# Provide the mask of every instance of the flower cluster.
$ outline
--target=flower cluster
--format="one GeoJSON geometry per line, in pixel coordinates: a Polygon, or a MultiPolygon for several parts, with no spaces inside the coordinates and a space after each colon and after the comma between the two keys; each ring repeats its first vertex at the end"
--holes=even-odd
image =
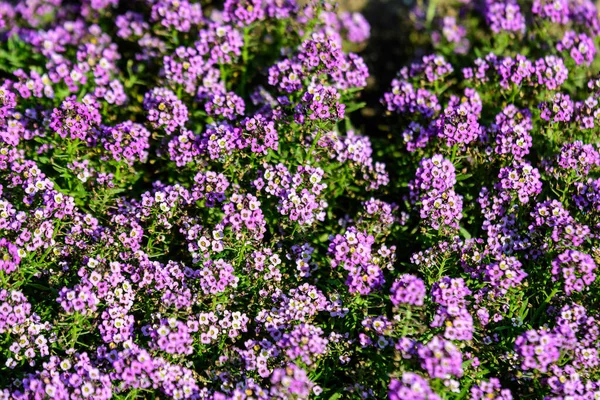
{"type": "Polygon", "coordinates": [[[363,294],[368,294],[372,291],[381,287],[385,281],[383,272],[383,268],[391,268],[393,261],[393,255],[395,248],[389,248],[384,244],[376,251],[372,248],[375,243],[375,238],[366,232],[362,232],[354,227],[350,227],[343,235],[337,235],[331,242],[329,246],[329,251],[332,255],[331,265],[335,268],[340,266],[349,272],[346,283],[349,288],[350,292],[357,292],[363,294]]]}
{"type": "Polygon", "coordinates": [[[490,127],[489,135],[495,136],[495,143],[494,150],[495,154],[512,156],[516,159],[521,159],[528,154],[532,145],[532,139],[529,132],[533,129],[531,118],[530,110],[518,110],[514,105],[510,105],[503,109],[501,113],[496,116],[495,124],[490,127]]]}
{"type": "Polygon", "coordinates": [[[524,33],[526,29],[525,17],[521,12],[518,2],[516,0],[512,1],[506,1],[486,0],[486,18],[490,28],[495,33],[499,33],[505,31],[511,32],[511,31],[524,33]]]}
{"type": "Polygon", "coordinates": [[[424,299],[426,295],[426,289],[422,280],[414,275],[404,274],[392,284],[390,299],[393,305],[406,304],[418,306],[422,306],[424,303],[424,299]]]}
{"type": "Polygon", "coordinates": [[[9,274],[17,269],[21,259],[19,255],[18,249],[13,243],[9,242],[3,237],[0,241],[0,248],[2,248],[2,258],[0,261],[0,270],[4,270],[4,273],[9,274]]]}
{"type": "Polygon", "coordinates": [[[593,40],[584,33],[578,34],[573,31],[567,31],[563,37],[562,41],[557,44],[557,49],[560,51],[568,51],[574,61],[577,65],[585,63],[589,65],[593,62],[596,51],[593,40]]]}
{"type": "Polygon", "coordinates": [[[178,127],[183,127],[188,119],[188,109],[177,97],[173,92],[168,89],[162,88],[156,88],[146,94],[144,98],[144,109],[147,110],[147,118],[153,129],[163,128],[167,134],[173,134],[178,127]]]}
{"type": "Polygon", "coordinates": [[[564,291],[568,296],[573,292],[580,292],[586,289],[596,278],[595,269],[596,271],[596,264],[590,255],[574,250],[568,250],[558,256],[552,263],[552,271],[555,281],[559,279],[564,281],[564,291]]]}
{"type": "Polygon", "coordinates": [[[462,363],[462,354],[453,343],[437,336],[426,344],[419,347],[417,351],[420,359],[422,368],[426,371],[431,378],[449,379],[451,377],[459,377],[463,374],[462,363]]]}
{"type": "Polygon", "coordinates": [[[301,225],[311,225],[324,219],[325,215],[323,210],[327,207],[327,203],[322,197],[322,193],[328,184],[322,182],[324,172],[322,169],[309,166],[298,166],[297,172],[292,174],[282,163],[275,166],[265,165],[262,178],[257,179],[254,184],[259,190],[264,189],[265,192],[278,198],[279,202],[277,208],[280,213],[289,217],[290,221],[296,221],[301,225]]]}
{"type": "Polygon", "coordinates": [[[85,104],[77,101],[75,97],[69,97],[62,102],[61,107],[53,110],[51,117],[50,126],[61,138],[78,139],[87,142],[91,142],[95,140],[96,135],[94,131],[101,122],[101,117],[92,100],[88,97],[89,102],[85,104]]]}
{"type": "Polygon", "coordinates": [[[467,307],[468,302],[465,298],[472,293],[461,278],[454,278],[444,277],[433,286],[432,293],[432,301],[438,305],[435,316],[431,325],[436,327],[445,325],[446,327],[444,336],[448,339],[453,340],[471,340],[473,331],[473,320],[467,307]]]}
{"type": "Polygon", "coordinates": [[[147,159],[148,153],[150,134],[148,130],[142,125],[128,121],[111,127],[107,127],[104,132],[101,142],[106,150],[110,152],[114,160],[118,161],[122,160],[131,165],[136,162],[144,163],[147,159]]]}
{"type": "Polygon", "coordinates": [[[391,400],[401,400],[405,399],[422,400],[437,400],[441,399],[430,387],[428,381],[417,374],[406,372],[402,376],[400,380],[396,379],[392,379],[389,386],[389,391],[388,395],[391,400]]]}
{"type": "Polygon", "coordinates": [[[360,12],[334,0],[150,0],[127,3],[114,0],[29,0],[0,3],[0,369],[0,399],[316,399],[471,400],[500,399],[588,400],[600,397],[600,278],[596,268],[600,260],[600,79],[595,73],[600,22],[593,0],[511,0],[386,2],[395,12],[360,12]]]}
{"type": "Polygon", "coordinates": [[[458,222],[462,216],[462,197],[455,192],[453,188],[456,182],[456,178],[455,169],[452,163],[438,154],[429,159],[425,158],[421,160],[419,168],[417,170],[415,179],[409,183],[410,194],[410,198],[413,203],[420,203],[420,216],[430,226],[434,229],[439,229],[443,227],[454,229],[458,228],[458,222]]]}

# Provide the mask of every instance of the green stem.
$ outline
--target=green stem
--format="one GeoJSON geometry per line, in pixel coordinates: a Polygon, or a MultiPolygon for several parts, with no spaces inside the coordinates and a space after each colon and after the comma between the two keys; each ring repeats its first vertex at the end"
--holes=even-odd
{"type": "Polygon", "coordinates": [[[306,157],[305,162],[308,161],[312,161],[312,155],[316,146],[316,145],[319,140],[321,136],[321,130],[319,129],[318,128],[317,133],[309,150],[306,157]]]}
{"type": "Polygon", "coordinates": [[[426,20],[427,26],[430,30],[431,24],[435,15],[435,13],[437,5],[438,0],[429,0],[426,15],[426,20]]]}
{"type": "Polygon", "coordinates": [[[559,288],[555,287],[552,291],[545,299],[542,303],[537,309],[531,321],[532,324],[535,324],[543,311],[544,311],[544,307],[549,304],[555,295],[559,292],[559,288]]]}
{"type": "Polygon", "coordinates": [[[242,96],[246,96],[246,92],[248,65],[248,59],[249,43],[250,37],[249,33],[251,28],[247,25],[244,29],[243,35],[244,45],[242,51],[243,70],[242,73],[241,92],[242,96]]]}
{"type": "Polygon", "coordinates": [[[221,78],[225,87],[227,88],[227,71],[223,64],[220,64],[219,66],[220,68],[221,78]]]}
{"type": "Polygon", "coordinates": [[[456,143],[452,148],[451,160],[452,164],[454,164],[456,157],[458,145],[456,143]]]}

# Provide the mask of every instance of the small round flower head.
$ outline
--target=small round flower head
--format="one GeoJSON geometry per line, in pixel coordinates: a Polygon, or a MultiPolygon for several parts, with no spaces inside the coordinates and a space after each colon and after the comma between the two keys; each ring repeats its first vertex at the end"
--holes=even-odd
{"type": "Polygon", "coordinates": [[[195,47],[201,55],[208,58],[208,64],[232,64],[242,53],[242,49],[244,44],[243,37],[239,30],[229,25],[224,25],[212,23],[207,28],[199,31],[199,40],[195,43],[195,47]]]}
{"type": "Polygon", "coordinates": [[[450,341],[444,339],[439,336],[435,336],[426,344],[420,344],[417,352],[421,362],[421,366],[429,375],[433,379],[437,378],[444,379],[449,379],[452,377],[461,377],[463,373],[462,363],[463,356],[460,350],[450,341]]]}
{"type": "Polygon", "coordinates": [[[420,375],[410,372],[404,372],[401,378],[399,379],[392,378],[388,390],[388,395],[390,400],[439,400],[442,398],[434,392],[431,388],[428,381],[420,375]]]}
{"type": "Polygon", "coordinates": [[[568,52],[577,65],[584,64],[589,65],[593,62],[596,52],[594,41],[584,33],[577,34],[575,31],[567,31],[561,41],[557,45],[557,50],[561,52],[568,52]]]}
{"type": "MultiPolygon", "coordinates": [[[[531,61],[524,56],[519,54],[514,59],[506,57],[501,59],[495,60],[494,65],[501,78],[500,84],[507,89],[511,83],[515,85],[520,85],[521,83],[525,83],[529,84],[532,78],[536,72],[536,68],[531,61]]],[[[542,70],[544,65],[541,62],[538,70],[542,70]]]]}
{"type": "Polygon", "coordinates": [[[589,174],[590,170],[597,169],[600,165],[600,155],[594,146],[589,144],[584,144],[580,141],[576,141],[572,143],[565,143],[562,147],[560,152],[557,157],[557,163],[560,168],[571,170],[579,175],[585,176],[589,174]]]}
{"type": "Polygon", "coordinates": [[[511,155],[516,159],[521,159],[529,153],[529,150],[532,145],[532,138],[530,133],[533,129],[530,111],[528,109],[520,110],[513,105],[508,105],[501,113],[496,116],[495,124],[492,127],[491,132],[495,134],[495,143],[494,152],[503,155],[511,155]]]}
{"type": "Polygon", "coordinates": [[[487,381],[481,381],[477,384],[472,387],[470,393],[470,400],[514,400],[510,390],[502,388],[500,381],[496,378],[491,378],[487,381]]]}
{"type": "Polygon", "coordinates": [[[368,22],[362,14],[355,12],[342,12],[339,17],[342,27],[346,32],[346,36],[348,41],[355,43],[360,43],[365,41],[369,39],[370,35],[370,26],[368,22]]]}
{"type": "Polygon", "coordinates": [[[177,97],[171,90],[163,88],[155,88],[144,95],[144,108],[148,113],[147,118],[153,129],[164,129],[167,134],[173,134],[178,127],[183,127],[188,119],[188,109],[177,97]]]}
{"type": "Polygon", "coordinates": [[[556,23],[565,24],[568,22],[568,18],[569,0],[534,0],[532,10],[533,14],[556,23]]]}
{"type": "Polygon", "coordinates": [[[199,97],[203,100],[205,100],[205,110],[208,115],[215,117],[221,117],[231,121],[236,119],[240,116],[244,114],[245,108],[244,100],[234,92],[226,91],[222,85],[215,85],[210,92],[204,93],[202,91],[202,87],[199,91],[199,97]]]}
{"type": "Polygon", "coordinates": [[[15,7],[11,3],[3,2],[0,6],[0,31],[5,32],[12,28],[16,17],[15,7]]]}
{"type": "Polygon", "coordinates": [[[408,183],[410,192],[409,197],[412,203],[419,205],[419,212],[426,225],[436,230],[453,230],[458,229],[458,223],[462,216],[462,197],[455,192],[453,187],[456,182],[455,168],[451,162],[439,154],[429,158],[422,159],[414,180],[408,183]]]}
{"type": "Polygon", "coordinates": [[[256,114],[254,117],[244,119],[241,123],[242,127],[241,139],[239,141],[240,148],[248,146],[252,152],[266,154],[268,149],[277,150],[278,144],[278,136],[276,131],[274,122],[265,118],[260,114],[256,114]]]}
{"type": "Polygon", "coordinates": [[[459,221],[462,217],[463,200],[462,196],[458,195],[454,190],[449,190],[445,192],[440,192],[434,189],[422,196],[421,200],[420,215],[421,219],[425,221],[425,224],[435,230],[451,231],[459,228],[459,221]]]}
{"type": "Polygon", "coordinates": [[[456,183],[456,179],[455,166],[441,155],[437,154],[430,158],[423,158],[421,161],[417,170],[415,178],[409,186],[409,187],[417,196],[417,193],[435,189],[442,192],[452,188],[456,183]]]}
{"type": "Polygon", "coordinates": [[[586,289],[596,278],[595,271],[597,267],[593,259],[590,255],[574,250],[567,250],[558,256],[552,263],[552,269],[553,279],[563,281],[565,294],[569,295],[574,292],[580,292],[586,289]]]}
{"type": "Polygon", "coordinates": [[[455,278],[443,277],[440,281],[436,282],[432,288],[432,300],[438,305],[435,316],[431,325],[434,327],[445,326],[444,338],[451,340],[471,340],[473,336],[473,319],[467,307],[469,303],[466,298],[471,292],[462,278],[455,278]]]}
{"type": "Polygon", "coordinates": [[[425,127],[420,124],[415,122],[411,122],[408,127],[402,134],[402,138],[406,146],[406,150],[410,152],[414,152],[420,148],[424,148],[427,146],[431,139],[435,137],[435,129],[433,128],[425,127]]]}
{"type": "Polygon", "coordinates": [[[543,102],[540,106],[542,119],[556,123],[559,122],[571,122],[574,114],[575,103],[573,102],[568,94],[556,93],[549,102],[543,102]]]}
{"type": "Polygon", "coordinates": [[[264,177],[265,191],[270,194],[276,196],[279,200],[277,209],[282,215],[286,215],[290,220],[304,226],[309,226],[314,224],[318,221],[324,220],[325,214],[323,211],[328,203],[322,198],[322,194],[327,185],[322,181],[324,173],[323,169],[306,166],[299,166],[295,173],[290,172],[286,166],[281,163],[274,166],[265,164],[264,177]]]}
{"type": "Polygon", "coordinates": [[[18,249],[15,245],[3,237],[0,241],[0,270],[3,270],[7,275],[15,271],[19,264],[21,260],[18,249]]]}
{"type": "Polygon", "coordinates": [[[264,0],[263,2],[267,16],[271,18],[279,19],[283,19],[288,18],[298,13],[299,8],[299,4],[294,0],[264,0]]]}
{"type": "Polygon", "coordinates": [[[557,24],[566,25],[570,24],[579,31],[585,31],[590,32],[594,37],[599,33],[600,25],[595,4],[591,1],[550,0],[534,0],[532,10],[535,18],[545,19],[557,24]]]}
{"type": "Polygon", "coordinates": [[[180,134],[174,136],[169,142],[167,146],[170,160],[175,162],[176,165],[180,167],[193,162],[196,161],[201,152],[200,136],[195,135],[190,131],[184,128],[182,129],[180,134]]]}
{"type": "Polygon", "coordinates": [[[438,82],[442,81],[454,71],[452,64],[448,63],[442,55],[431,54],[433,55],[424,56],[421,63],[414,63],[409,66],[402,69],[399,73],[400,76],[405,79],[412,78],[425,78],[430,83],[438,82]]]}
{"type": "Polygon", "coordinates": [[[523,279],[527,277],[527,273],[523,271],[522,264],[514,257],[509,257],[503,256],[499,261],[486,266],[485,271],[486,278],[493,287],[500,288],[500,292],[504,292],[511,287],[517,287],[522,283],[523,279]]]}
{"type": "Polygon", "coordinates": [[[249,25],[257,21],[264,19],[265,15],[262,0],[226,0],[224,6],[224,17],[225,21],[234,23],[241,27],[249,25]]]}
{"type": "Polygon", "coordinates": [[[554,90],[560,87],[568,78],[568,71],[564,64],[563,60],[561,58],[554,56],[548,56],[538,59],[535,63],[535,75],[537,79],[537,83],[544,86],[549,90],[554,90]]]}
{"type": "Polygon", "coordinates": [[[430,118],[442,109],[441,108],[438,99],[434,94],[423,88],[416,88],[410,83],[404,80],[398,79],[393,79],[391,91],[385,93],[382,102],[388,111],[392,112],[413,114],[416,113],[422,114],[425,118],[430,118]]]}
{"type": "Polygon", "coordinates": [[[511,166],[505,167],[501,169],[498,177],[499,181],[496,185],[500,198],[507,202],[512,198],[517,198],[522,203],[526,203],[540,193],[542,189],[541,177],[538,170],[527,163],[523,162],[514,162],[511,166]]]}
{"type": "Polygon", "coordinates": [[[341,95],[334,87],[319,85],[310,85],[307,91],[302,98],[307,113],[310,120],[333,121],[337,121],[344,118],[345,105],[340,102],[341,95]]]}
{"type": "Polygon", "coordinates": [[[78,139],[94,144],[97,135],[96,131],[101,121],[101,116],[94,101],[84,103],[76,101],[75,97],[69,97],[62,102],[60,108],[55,108],[51,116],[50,126],[61,138],[78,139]]]}
{"type": "Polygon", "coordinates": [[[504,31],[509,32],[517,32],[524,33],[526,29],[525,17],[521,12],[519,5],[516,0],[486,0],[486,18],[491,30],[495,33],[500,33],[504,31]]]}
{"type": "Polygon", "coordinates": [[[203,21],[202,11],[199,3],[191,3],[186,0],[159,0],[153,3],[151,13],[151,21],[158,22],[164,27],[168,29],[173,29],[180,32],[187,32],[197,27],[203,21]]]}
{"type": "Polygon", "coordinates": [[[521,361],[521,369],[526,370],[534,369],[542,372],[546,372],[549,366],[559,361],[561,348],[564,346],[565,339],[562,335],[554,333],[542,328],[538,331],[534,330],[530,330],[519,336],[515,341],[515,350],[521,361]]]}
{"type": "Polygon", "coordinates": [[[482,129],[478,121],[477,115],[471,111],[467,104],[462,103],[457,107],[447,107],[439,119],[435,121],[437,131],[437,135],[441,140],[445,141],[447,146],[450,147],[457,145],[466,145],[478,139],[481,135],[482,129]]]}
{"type": "Polygon", "coordinates": [[[274,370],[270,377],[271,387],[269,393],[271,398],[282,399],[289,398],[308,399],[314,388],[314,384],[309,378],[306,371],[297,365],[292,363],[287,365],[285,368],[278,368],[274,370]]]}
{"type": "Polygon", "coordinates": [[[122,160],[131,165],[136,162],[145,162],[148,155],[147,150],[149,147],[150,134],[144,126],[130,121],[128,121],[118,124],[113,127],[105,127],[101,142],[106,150],[108,150],[116,161],[122,160]]]}
{"type": "Polygon", "coordinates": [[[343,235],[336,235],[330,243],[329,248],[329,253],[332,257],[331,266],[335,268],[340,266],[349,273],[346,282],[351,293],[357,292],[364,295],[378,289],[384,284],[385,280],[383,272],[383,268],[391,268],[391,264],[394,259],[394,253],[395,247],[389,248],[384,245],[380,246],[378,250],[375,244],[375,238],[364,231],[360,231],[354,227],[350,227],[343,235]]]}
{"type": "Polygon", "coordinates": [[[591,216],[596,216],[600,208],[600,179],[595,180],[589,177],[585,183],[580,182],[576,182],[575,185],[574,193],[572,197],[576,207],[580,210],[591,216]]]}
{"type": "MultiPolygon", "coordinates": [[[[3,86],[0,86],[0,119],[4,120],[5,118],[9,116],[11,110],[13,110],[17,104],[16,100],[17,96],[10,90],[3,86]]],[[[15,89],[19,87],[18,85],[15,85],[15,89]]],[[[17,70],[17,76],[19,75],[17,70]]],[[[27,96],[21,96],[24,97],[29,97],[27,96]]]]}
{"type": "Polygon", "coordinates": [[[132,11],[128,11],[123,14],[116,17],[115,24],[118,29],[116,34],[119,37],[126,40],[133,40],[141,38],[150,28],[148,23],[144,19],[143,15],[132,11]]]}
{"type": "Polygon", "coordinates": [[[445,16],[442,21],[442,32],[447,41],[451,43],[461,43],[466,35],[466,29],[462,26],[457,24],[457,20],[456,17],[450,16],[445,16]]]}
{"type": "Polygon", "coordinates": [[[180,46],[170,55],[163,56],[164,73],[169,86],[175,88],[181,85],[188,94],[195,94],[198,89],[198,85],[201,80],[212,72],[210,63],[206,61],[204,57],[200,54],[196,48],[190,47],[186,47],[180,46]]]}
{"type": "Polygon", "coordinates": [[[424,303],[424,299],[426,295],[426,290],[424,282],[416,276],[408,274],[404,274],[392,284],[390,300],[396,306],[400,304],[405,304],[418,306],[422,306],[424,303]]]}
{"type": "Polygon", "coordinates": [[[325,81],[315,80],[317,76],[330,77],[331,84],[327,85],[340,90],[346,90],[354,88],[361,88],[366,86],[369,74],[364,59],[352,53],[346,54],[342,51],[340,43],[322,32],[318,32],[313,34],[301,44],[297,52],[291,57],[278,62],[269,69],[269,84],[277,87],[286,93],[290,93],[302,89],[302,79],[312,77],[313,86],[318,82],[325,87],[325,81]]]}

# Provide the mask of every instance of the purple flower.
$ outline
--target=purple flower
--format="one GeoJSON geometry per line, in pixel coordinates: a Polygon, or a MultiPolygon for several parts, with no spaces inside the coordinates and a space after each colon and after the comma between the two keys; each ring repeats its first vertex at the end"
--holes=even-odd
{"type": "Polygon", "coordinates": [[[519,5],[516,0],[503,1],[501,0],[485,0],[486,10],[485,15],[491,30],[495,33],[499,33],[503,31],[525,33],[526,27],[525,18],[521,12],[519,5]]]}
{"type": "Polygon", "coordinates": [[[159,0],[153,3],[151,13],[151,21],[158,22],[164,27],[168,29],[174,29],[180,32],[187,32],[197,27],[203,20],[202,11],[199,3],[191,3],[186,0],[159,0]]]}
{"type": "Polygon", "coordinates": [[[422,306],[424,303],[424,299],[426,295],[426,290],[424,282],[420,279],[413,275],[408,274],[400,275],[400,278],[395,281],[392,286],[390,300],[396,306],[400,304],[406,304],[418,306],[422,306]]]}
{"type": "Polygon", "coordinates": [[[428,381],[419,375],[411,372],[405,372],[400,379],[392,378],[388,390],[388,395],[390,400],[440,400],[441,398],[431,389],[428,381]]]}
{"type": "Polygon", "coordinates": [[[437,230],[442,229],[449,230],[458,229],[458,222],[462,217],[462,197],[454,192],[453,187],[456,182],[455,169],[451,162],[438,154],[429,159],[425,158],[421,160],[419,168],[417,170],[415,179],[409,183],[410,199],[413,204],[420,203],[419,211],[421,217],[427,225],[437,230]]]}
{"type": "Polygon", "coordinates": [[[495,137],[495,143],[494,152],[498,154],[511,156],[515,159],[521,159],[528,154],[532,144],[532,138],[530,133],[533,129],[531,114],[528,109],[520,110],[513,105],[508,105],[501,113],[496,116],[495,122],[487,133],[495,137]]]}
{"type": "Polygon", "coordinates": [[[561,280],[564,284],[564,292],[568,295],[574,292],[581,292],[591,284],[596,278],[595,271],[597,267],[593,259],[590,255],[574,250],[567,250],[558,256],[552,263],[552,268],[551,272],[553,276],[553,280],[561,280]]]}
{"type": "Polygon", "coordinates": [[[226,22],[231,22],[235,23],[239,26],[248,26],[254,22],[263,19],[265,15],[262,2],[261,0],[226,0],[224,6],[224,18],[226,22]]]}
{"type": "Polygon", "coordinates": [[[513,398],[510,390],[502,388],[500,381],[496,378],[491,378],[486,381],[481,381],[476,385],[471,388],[470,395],[470,400],[484,400],[488,399],[499,400],[512,400],[513,398]]]}
{"type": "Polygon", "coordinates": [[[183,127],[188,119],[188,109],[177,97],[171,90],[163,88],[154,88],[144,96],[144,108],[148,113],[147,118],[151,125],[154,129],[163,128],[168,135],[173,134],[178,127],[183,127]]]}
{"type": "Polygon", "coordinates": [[[571,56],[577,65],[584,64],[590,65],[593,62],[596,52],[594,41],[590,37],[584,33],[577,34],[575,31],[567,31],[561,41],[557,45],[557,50],[563,52],[568,51],[571,56]]]}
{"type": "Polygon", "coordinates": [[[463,373],[462,363],[463,359],[462,353],[453,343],[435,335],[427,344],[420,344],[417,351],[421,363],[421,367],[426,370],[430,378],[449,379],[453,377],[461,377],[463,373]]]}
{"type": "Polygon", "coordinates": [[[7,274],[14,272],[17,268],[21,260],[18,249],[15,245],[4,238],[0,238],[0,270],[2,270],[7,274]]]}

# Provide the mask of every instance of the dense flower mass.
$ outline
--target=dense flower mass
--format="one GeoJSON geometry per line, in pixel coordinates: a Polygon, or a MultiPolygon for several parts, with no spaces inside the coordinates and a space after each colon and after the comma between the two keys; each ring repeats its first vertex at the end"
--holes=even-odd
{"type": "Polygon", "coordinates": [[[394,2],[394,30],[381,33],[380,22],[332,0],[140,0],[129,2],[114,0],[29,0],[0,3],[0,377],[0,399],[225,399],[560,400],[600,399],[600,105],[597,47],[600,23],[593,0],[462,0],[394,2]],[[396,49],[374,45],[402,32],[396,49]],[[395,62],[396,77],[383,73],[395,62]]]}

